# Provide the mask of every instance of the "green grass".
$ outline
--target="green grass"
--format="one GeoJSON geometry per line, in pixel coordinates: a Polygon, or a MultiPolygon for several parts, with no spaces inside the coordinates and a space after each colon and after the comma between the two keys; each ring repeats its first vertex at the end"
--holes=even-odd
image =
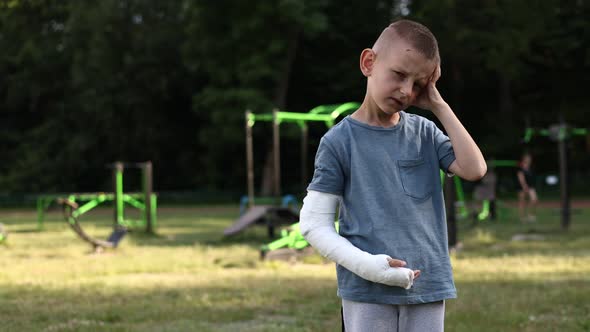
{"type": "MultiPolygon", "coordinates": [[[[260,262],[258,246],[267,241],[264,229],[251,230],[232,240],[222,239],[222,230],[232,223],[238,212],[237,207],[181,208],[164,208],[159,211],[158,235],[152,237],[138,233],[126,236],[117,250],[96,254],[69,229],[58,212],[49,213],[44,232],[36,231],[35,210],[0,210],[0,222],[4,223],[9,233],[8,241],[0,247],[0,331],[340,331],[339,302],[336,293],[334,266],[317,259],[308,259],[304,263],[260,262]]],[[[452,255],[459,298],[447,302],[446,331],[590,331],[590,210],[574,214],[569,232],[561,232],[555,212],[543,209],[537,223],[522,225],[511,219],[494,223],[484,222],[473,227],[468,221],[460,221],[460,236],[463,248],[452,255]],[[513,234],[537,234],[544,238],[530,241],[511,241],[513,234]]],[[[107,237],[112,215],[111,210],[99,210],[84,217],[88,232],[107,237]]]]}

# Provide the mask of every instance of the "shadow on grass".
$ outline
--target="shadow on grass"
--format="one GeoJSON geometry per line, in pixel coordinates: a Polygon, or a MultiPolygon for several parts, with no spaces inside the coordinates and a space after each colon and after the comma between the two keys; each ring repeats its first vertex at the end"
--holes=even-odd
{"type": "Polygon", "coordinates": [[[45,289],[41,287],[20,286],[0,291],[0,314],[3,318],[2,328],[8,331],[60,331],[64,330],[89,331],[267,331],[328,330],[339,322],[339,302],[335,295],[335,281],[323,278],[308,279],[304,282],[297,278],[250,278],[236,282],[220,281],[215,284],[202,287],[160,286],[147,276],[146,281],[153,283],[153,288],[143,290],[126,288],[121,286],[106,288],[99,283],[73,289],[45,289]]]}
{"type": "Polygon", "coordinates": [[[538,209],[537,222],[531,223],[522,223],[516,219],[491,221],[478,222],[474,227],[470,221],[464,220],[459,221],[459,238],[464,248],[458,252],[463,255],[482,255],[486,257],[516,254],[541,254],[546,255],[566,253],[570,255],[587,254],[588,246],[590,239],[590,211],[584,210],[582,214],[572,217],[571,223],[568,230],[563,230],[559,219],[552,216],[549,208],[538,209]]]}
{"type": "MultiPolygon", "coordinates": [[[[146,274],[146,281],[154,286],[144,289],[128,289],[123,286],[107,287],[99,283],[74,288],[54,289],[26,286],[11,287],[0,291],[0,313],[3,318],[3,329],[19,331],[50,331],[65,330],[88,331],[161,331],[165,330],[236,331],[338,331],[340,302],[335,293],[335,281],[328,278],[266,277],[233,278],[229,280],[216,280],[204,287],[161,286],[146,274]]],[[[587,331],[590,325],[590,289],[588,280],[573,280],[550,282],[505,281],[458,282],[459,298],[447,302],[446,328],[451,331],[587,331]]],[[[195,275],[196,280],[207,276],[195,275]]]]}

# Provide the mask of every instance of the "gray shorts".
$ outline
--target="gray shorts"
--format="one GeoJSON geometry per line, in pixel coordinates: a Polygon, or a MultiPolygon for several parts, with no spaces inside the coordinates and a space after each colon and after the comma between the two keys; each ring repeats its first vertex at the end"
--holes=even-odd
{"type": "Polygon", "coordinates": [[[343,318],[346,332],[364,332],[368,331],[375,332],[444,332],[445,301],[421,304],[400,305],[376,304],[350,301],[342,299],[343,318]]]}

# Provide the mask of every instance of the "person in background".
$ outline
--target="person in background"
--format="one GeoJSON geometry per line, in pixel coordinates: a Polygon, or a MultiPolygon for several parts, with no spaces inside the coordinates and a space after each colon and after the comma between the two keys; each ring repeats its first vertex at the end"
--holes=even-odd
{"type": "Polygon", "coordinates": [[[536,207],[538,200],[537,193],[535,189],[534,176],[532,169],[532,156],[526,152],[521,158],[517,172],[517,177],[519,188],[518,196],[519,202],[519,214],[521,222],[523,223],[536,221],[536,207]]]}
{"type": "Polygon", "coordinates": [[[474,222],[487,219],[492,220],[496,220],[496,188],[497,178],[493,161],[492,159],[488,164],[488,170],[486,174],[476,185],[474,189],[474,198],[475,202],[474,215],[474,222]],[[482,207],[482,212],[478,211],[480,207],[482,207]]]}

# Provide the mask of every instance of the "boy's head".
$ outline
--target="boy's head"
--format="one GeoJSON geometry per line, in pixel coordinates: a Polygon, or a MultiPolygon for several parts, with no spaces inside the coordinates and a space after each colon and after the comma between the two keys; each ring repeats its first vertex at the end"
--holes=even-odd
{"type": "Polygon", "coordinates": [[[389,114],[393,114],[410,106],[418,95],[425,89],[429,81],[438,79],[437,69],[440,64],[440,56],[436,39],[429,29],[419,23],[408,20],[399,20],[389,25],[381,34],[371,49],[363,50],[360,61],[361,70],[368,79],[367,94],[378,108],[389,114]]]}

